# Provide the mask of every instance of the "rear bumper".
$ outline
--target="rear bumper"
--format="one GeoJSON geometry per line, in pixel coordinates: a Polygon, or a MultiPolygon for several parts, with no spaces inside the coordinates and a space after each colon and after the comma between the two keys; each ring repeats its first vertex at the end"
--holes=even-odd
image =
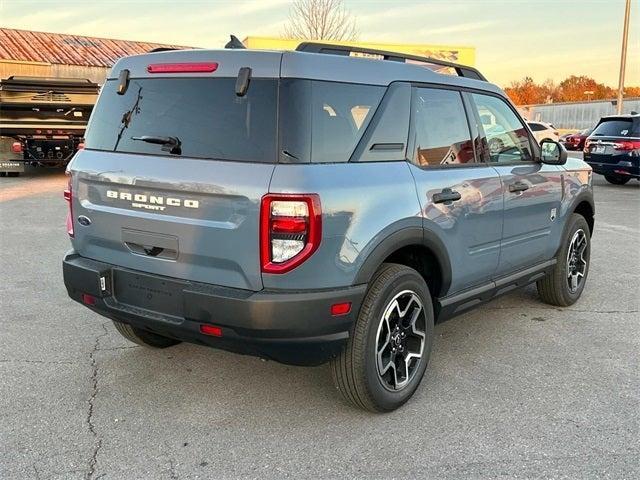
{"type": "Polygon", "coordinates": [[[596,161],[586,154],[584,159],[592,168],[594,173],[605,175],[609,175],[626,176],[632,178],[640,178],[640,169],[638,165],[638,158],[632,159],[625,155],[622,160],[609,162],[596,161]]]}
{"type": "Polygon", "coordinates": [[[297,292],[283,291],[265,291],[255,292],[169,278],[126,269],[85,258],[71,252],[63,260],[64,282],[70,297],[106,317],[172,338],[240,353],[272,359],[284,363],[298,365],[318,365],[338,354],[348,337],[366,290],[365,285],[339,289],[297,292]],[[347,315],[333,316],[329,313],[332,304],[351,301],[351,310],[347,315]],[[200,327],[204,323],[222,327],[222,337],[215,337],[201,334],[200,327]],[[92,306],[83,302],[83,293],[96,298],[92,306]]]}

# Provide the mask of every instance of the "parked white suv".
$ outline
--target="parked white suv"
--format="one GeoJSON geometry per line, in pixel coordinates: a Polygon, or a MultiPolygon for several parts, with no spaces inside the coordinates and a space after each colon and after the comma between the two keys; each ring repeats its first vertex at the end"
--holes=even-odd
{"type": "Polygon", "coordinates": [[[542,140],[549,139],[555,141],[559,141],[559,133],[555,127],[551,124],[542,122],[533,122],[529,121],[528,124],[533,133],[535,138],[539,144],[542,140]]]}

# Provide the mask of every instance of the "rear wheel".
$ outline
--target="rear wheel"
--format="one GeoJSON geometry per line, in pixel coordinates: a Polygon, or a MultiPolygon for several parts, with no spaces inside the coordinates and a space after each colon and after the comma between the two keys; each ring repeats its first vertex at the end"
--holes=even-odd
{"type": "Polygon", "coordinates": [[[154,333],[139,329],[128,324],[119,322],[114,320],[113,322],[115,327],[121,335],[130,341],[139,345],[157,348],[166,348],[180,343],[180,341],[159,335],[154,333]]]}
{"type": "Polygon", "coordinates": [[[570,306],[578,300],[584,288],[589,270],[590,250],[590,230],[585,218],[578,214],[573,214],[569,220],[569,225],[561,247],[556,257],[557,261],[552,272],[537,282],[537,290],[542,300],[549,304],[563,307],[570,306]]]}
{"type": "Polygon", "coordinates": [[[616,185],[623,185],[627,183],[630,179],[629,177],[624,177],[616,175],[605,175],[605,180],[610,183],[616,185]]]}
{"type": "Polygon", "coordinates": [[[0,177],[5,177],[7,172],[0,172],[0,177]]]}
{"type": "Polygon", "coordinates": [[[7,172],[7,176],[10,177],[18,177],[20,176],[20,172],[7,172]]]}
{"type": "Polygon", "coordinates": [[[414,270],[406,266],[394,264],[384,264],[375,275],[361,308],[352,334],[340,355],[331,362],[332,375],[336,386],[346,400],[359,408],[376,412],[391,411],[403,405],[413,394],[420,384],[428,363],[432,344],[434,319],[430,293],[424,279],[414,270]]]}

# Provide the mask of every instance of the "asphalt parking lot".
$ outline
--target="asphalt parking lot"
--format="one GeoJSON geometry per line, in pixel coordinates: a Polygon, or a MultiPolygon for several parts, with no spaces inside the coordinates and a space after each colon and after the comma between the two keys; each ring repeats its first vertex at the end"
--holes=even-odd
{"type": "Polygon", "coordinates": [[[209,478],[640,478],[640,247],[640,182],[615,187],[595,176],[596,222],[589,279],[581,300],[569,309],[558,309],[539,302],[532,286],[435,327],[436,339],[429,369],[417,394],[403,409],[386,415],[371,415],[346,406],[333,388],[328,367],[298,368],[186,344],[163,350],[149,350],[126,342],[107,320],[68,300],[62,281],[60,259],[70,245],[65,232],[66,206],[61,194],[66,180],[61,172],[39,171],[21,178],[0,178],[0,478],[182,479],[209,478]]]}

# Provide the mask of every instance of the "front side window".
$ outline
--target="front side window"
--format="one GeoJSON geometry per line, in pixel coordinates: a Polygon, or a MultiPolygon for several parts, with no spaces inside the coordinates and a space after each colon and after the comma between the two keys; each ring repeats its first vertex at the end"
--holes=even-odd
{"type": "Polygon", "coordinates": [[[416,146],[416,163],[422,166],[435,166],[461,164],[469,163],[475,160],[469,127],[461,95],[458,91],[429,88],[416,88],[413,102],[413,112],[416,146]]]}
{"type": "Polygon", "coordinates": [[[478,94],[471,94],[485,134],[490,162],[507,163],[517,161],[531,161],[533,157],[531,151],[531,146],[526,127],[518,118],[510,107],[501,99],[493,96],[478,94]]]}

